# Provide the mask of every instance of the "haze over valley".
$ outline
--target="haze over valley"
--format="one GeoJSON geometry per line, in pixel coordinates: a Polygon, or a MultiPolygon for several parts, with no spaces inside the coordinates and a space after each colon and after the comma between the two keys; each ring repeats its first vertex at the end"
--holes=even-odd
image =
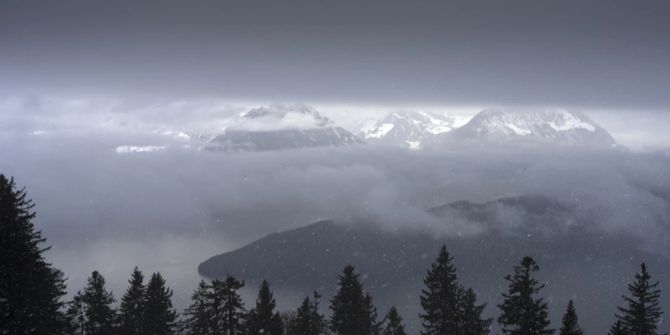
{"type": "Polygon", "coordinates": [[[123,0],[100,2],[69,0],[54,2],[0,0],[0,243],[0,322],[0,334],[87,333],[214,335],[232,330],[237,335],[316,335],[381,335],[373,330],[341,327],[338,314],[357,310],[373,329],[375,319],[388,328],[400,314],[406,332],[390,331],[382,335],[445,334],[452,317],[466,335],[507,334],[518,324],[512,284],[525,271],[538,281],[523,280],[539,300],[532,300],[538,329],[555,329],[562,335],[583,333],[558,331],[565,323],[579,324],[586,334],[633,335],[633,301],[624,299],[648,270],[661,293],[647,292],[665,316],[646,308],[636,320],[658,328],[634,335],[656,335],[670,332],[668,318],[670,286],[670,77],[670,2],[658,0],[626,1],[420,1],[223,1],[123,0]],[[149,287],[128,281],[135,266],[142,270],[165,311],[164,332],[128,326],[129,320],[150,312],[128,313],[127,293],[149,301],[149,287]],[[95,285],[113,292],[107,327],[92,319],[82,293],[95,285]],[[294,332],[300,306],[318,320],[315,290],[321,294],[321,330],[294,332]],[[287,332],[258,330],[256,302],[273,303],[264,281],[268,281],[277,303],[264,317],[287,332]],[[198,297],[206,300],[203,317],[211,331],[194,331],[198,297]],[[224,299],[239,323],[212,312],[224,299]],[[435,293],[454,275],[459,279],[450,294],[435,293]],[[343,299],[346,280],[360,293],[343,299]],[[29,303],[30,291],[35,299],[53,295],[49,303],[29,303]],[[80,330],[57,331],[46,321],[80,330]],[[241,301],[221,295],[239,290],[241,301]],[[437,318],[428,313],[454,307],[437,318]]]}

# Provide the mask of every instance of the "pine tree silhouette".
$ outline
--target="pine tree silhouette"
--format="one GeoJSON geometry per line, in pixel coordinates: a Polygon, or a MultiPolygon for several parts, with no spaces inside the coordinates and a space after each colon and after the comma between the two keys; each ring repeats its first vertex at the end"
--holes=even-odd
{"type": "Polygon", "coordinates": [[[661,319],[663,313],[660,306],[660,295],[661,291],[657,288],[659,283],[650,283],[651,276],[647,270],[646,264],[642,262],[640,273],[635,274],[635,280],[627,286],[632,297],[624,296],[623,297],[627,305],[626,307],[618,307],[619,313],[616,318],[621,321],[621,325],[627,334],[636,335],[657,335],[657,325],[661,319]]]}
{"type": "Polygon", "coordinates": [[[157,271],[151,277],[146,287],[145,294],[145,305],[143,319],[144,335],[166,335],[175,334],[177,329],[177,312],[173,309],[171,299],[173,294],[171,290],[165,285],[165,281],[157,271]]]}
{"type": "Polygon", "coordinates": [[[211,287],[211,295],[209,299],[212,305],[212,321],[214,332],[218,334],[231,335],[244,334],[243,324],[246,315],[241,298],[238,292],[244,285],[244,281],[239,281],[232,276],[228,276],[225,281],[213,280],[211,287]]]}
{"type": "Polygon", "coordinates": [[[456,270],[455,266],[452,264],[453,258],[449,253],[444,245],[441,248],[437,258],[432,264],[424,280],[425,288],[421,293],[420,299],[423,312],[419,315],[422,320],[422,335],[456,334],[460,330],[459,309],[459,300],[462,289],[457,281],[456,270]]]}
{"type": "Polygon", "coordinates": [[[457,334],[487,334],[491,319],[482,319],[481,315],[486,305],[476,305],[476,295],[472,289],[464,289],[457,279],[456,269],[453,263],[453,258],[449,253],[447,249],[443,244],[436,259],[432,264],[424,280],[425,287],[422,291],[420,296],[423,312],[419,315],[422,320],[422,329],[421,334],[426,335],[457,334]]]}
{"type": "Polygon", "coordinates": [[[391,307],[386,316],[384,321],[384,325],[381,335],[406,335],[404,327],[402,323],[402,318],[395,307],[391,307]]]}
{"type": "Polygon", "coordinates": [[[143,283],[144,277],[141,271],[136,267],[135,267],[129,281],[130,286],[129,286],[121,300],[119,311],[119,333],[122,335],[140,335],[144,334],[144,320],[143,318],[146,306],[145,299],[145,287],[143,283]]]}
{"type": "Polygon", "coordinates": [[[346,335],[364,335],[377,334],[379,331],[379,326],[376,321],[376,313],[370,296],[363,293],[362,285],[356,272],[353,266],[347,264],[339,278],[338,291],[331,301],[330,307],[332,312],[330,323],[330,328],[335,334],[346,335]]]}
{"type": "Polygon", "coordinates": [[[249,311],[246,325],[248,334],[258,334],[281,335],[284,333],[283,321],[279,313],[275,311],[276,303],[267,281],[263,280],[257,298],[255,307],[249,311]]]}
{"type": "Polygon", "coordinates": [[[504,334],[518,335],[540,335],[553,334],[554,330],[548,328],[550,324],[548,317],[548,309],[547,305],[542,298],[534,298],[545,287],[532,277],[533,273],[539,271],[539,267],[531,257],[524,257],[520,265],[514,267],[514,274],[504,277],[509,283],[508,293],[503,293],[504,303],[498,306],[502,312],[498,319],[498,323],[502,326],[502,330],[504,334]]]}
{"type": "Polygon", "coordinates": [[[566,310],[562,319],[562,325],[560,329],[560,335],[583,335],[583,332],[578,324],[578,317],[575,310],[573,301],[570,300],[566,308],[566,310]]]}
{"type": "Polygon", "coordinates": [[[313,294],[313,300],[306,296],[301,305],[297,310],[294,318],[288,323],[288,335],[319,335],[325,333],[326,327],[324,316],[319,313],[319,300],[321,296],[315,291],[313,294]]]}
{"type": "Polygon", "coordinates": [[[33,224],[35,216],[33,201],[28,198],[24,189],[17,189],[13,179],[8,179],[0,173],[0,253],[0,331],[9,334],[59,334],[66,330],[66,321],[61,309],[65,304],[60,300],[65,293],[65,287],[62,273],[51,266],[45,259],[43,253],[50,248],[42,246],[46,240],[33,224]]]}
{"type": "Polygon", "coordinates": [[[85,305],[83,301],[83,295],[80,291],[74,296],[72,301],[68,303],[68,308],[66,312],[67,329],[66,333],[73,335],[86,335],[86,328],[85,330],[86,323],[86,309],[85,305]]]}
{"type": "Polygon", "coordinates": [[[112,305],[115,300],[112,293],[107,291],[105,287],[105,279],[97,271],[93,271],[84,290],[82,297],[82,301],[84,305],[85,313],[85,319],[84,327],[86,335],[103,335],[114,334],[115,319],[116,315],[112,305]]]}
{"type": "Polygon", "coordinates": [[[619,320],[617,320],[611,327],[609,333],[608,331],[608,335],[625,335],[629,333],[625,330],[623,323],[619,320]]]}
{"type": "Polygon", "coordinates": [[[213,333],[213,318],[212,305],[210,298],[212,295],[210,286],[202,279],[192,296],[192,302],[185,312],[186,319],[184,321],[183,327],[186,334],[191,335],[208,335],[213,333]]]}
{"type": "Polygon", "coordinates": [[[475,292],[471,288],[464,291],[461,296],[461,300],[459,304],[460,308],[459,308],[461,316],[460,325],[460,334],[467,335],[482,335],[489,334],[492,321],[492,319],[485,319],[481,317],[486,305],[484,304],[477,305],[477,298],[475,292]]]}

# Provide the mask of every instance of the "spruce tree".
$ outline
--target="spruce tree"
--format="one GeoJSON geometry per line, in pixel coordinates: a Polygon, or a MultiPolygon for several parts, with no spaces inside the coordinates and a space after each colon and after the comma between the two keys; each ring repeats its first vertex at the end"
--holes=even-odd
{"type": "Polygon", "coordinates": [[[144,320],[143,320],[145,305],[145,288],[143,282],[144,277],[141,271],[136,267],[135,267],[129,281],[130,286],[129,286],[121,300],[119,311],[119,333],[122,335],[140,335],[144,334],[144,320]]]}
{"type": "Polygon", "coordinates": [[[86,325],[86,310],[85,305],[83,301],[83,296],[81,292],[77,292],[77,294],[73,298],[73,300],[68,303],[68,307],[66,313],[67,329],[66,333],[73,335],[86,335],[85,323],[86,325]]]}
{"type": "Polygon", "coordinates": [[[482,317],[483,310],[485,309],[486,304],[477,304],[477,298],[475,292],[471,288],[466,290],[465,290],[461,296],[461,300],[459,304],[461,317],[460,324],[460,334],[469,335],[484,335],[489,334],[492,321],[492,319],[486,319],[482,317]]]}
{"type": "Polygon", "coordinates": [[[192,296],[192,303],[186,310],[184,314],[186,318],[184,321],[183,326],[185,333],[189,335],[207,335],[212,334],[213,330],[212,321],[213,316],[212,309],[212,305],[210,301],[211,293],[211,287],[202,279],[192,296]]]}
{"type": "Polygon", "coordinates": [[[578,324],[578,317],[575,310],[573,301],[570,300],[566,308],[566,310],[562,319],[562,325],[560,329],[560,335],[583,335],[583,332],[578,324]]]}
{"type": "Polygon", "coordinates": [[[274,310],[276,306],[276,302],[270,289],[267,281],[263,280],[258,295],[256,302],[256,306],[249,311],[247,318],[246,328],[248,334],[259,334],[282,335],[284,331],[282,318],[279,313],[274,310]]]}
{"type": "Polygon", "coordinates": [[[168,335],[175,334],[177,330],[177,312],[173,309],[171,300],[173,293],[165,284],[165,281],[157,271],[151,277],[146,287],[144,300],[145,304],[143,319],[143,334],[148,335],[168,335]]]}
{"type": "Polygon", "coordinates": [[[385,318],[384,323],[383,329],[381,335],[406,335],[404,327],[402,323],[402,318],[395,307],[391,307],[387,314],[385,318]]]}
{"type": "Polygon", "coordinates": [[[325,333],[326,327],[324,316],[318,312],[320,295],[315,291],[313,295],[313,300],[306,296],[301,305],[297,310],[294,317],[290,321],[288,324],[288,335],[319,335],[325,333]]]}
{"type": "Polygon", "coordinates": [[[617,317],[620,321],[627,334],[636,335],[657,335],[657,325],[660,321],[663,313],[660,306],[660,289],[658,289],[658,282],[652,283],[650,281],[651,277],[648,271],[645,263],[641,263],[641,272],[635,275],[635,280],[627,286],[631,296],[629,297],[624,295],[623,297],[627,306],[618,308],[620,313],[617,317]]]}
{"type": "Polygon", "coordinates": [[[370,296],[363,293],[363,289],[358,275],[355,271],[353,266],[347,264],[339,278],[338,291],[331,301],[330,307],[332,311],[330,323],[330,328],[335,334],[346,335],[366,335],[377,334],[379,326],[376,321],[376,313],[370,296]]]}
{"type": "Polygon", "coordinates": [[[244,287],[244,282],[240,281],[229,275],[225,281],[215,280],[212,283],[212,288],[210,294],[210,299],[212,314],[212,321],[213,329],[216,334],[229,335],[243,334],[244,330],[243,325],[246,313],[240,296],[238,290],[244,287]]]}
{"type": "Polygon", "coordinates": [[[35,229],[33,222],[35,215],[33,202],[27,196],[25,189],[18,189],[13,179],[8,179],[0,173],[0,243],[1,247],[0,256],[0,329],[7,334],[58,334],[65,331],[66,325],[65,317],[61,311],[64,304],[61,299],[65,292],[63,275],[45,260],[43,253],[50,248],[44,246],[45,239],[39,231],[35,229]]]}
{"type": "Polygon", "coordinates": [[[97,271],[93,271],[83,292],[82,300],[85,310],[85,319],[84,327],[87,335],[106,335],[114,333],[115,317],[115,312],[112,306],[115,300],[112,293],[107,291],[105,287],[105,279],[97,271]]]}
{"type": "Polygon", "coordinates": [[[457,282],[456,269],[452,263],[453,259],[450,255],[445,246],[443,245],[436,260],[432,264],[424,280],[425,288],[422,290],[420,298],[423,313],[419,314],[422,321],[422,326],[421,335],[427,335],[456,334],[461,329],[459,308],[460,298],[462,291],[461,286],[457,282]]]}
{"type": "Polygon", "coordinates": [[[609,333],[608,331],[608,335],[627,335],[628,333],[624,327],[623,323],[619,320],[616,320],[614,324],[611,327],[609,333]]]}
{"type": "Polygon", "coordinates": [[[501,310],[501,314],[498,319],[498,323],[502,326],[502,330],[504,334],[518,335],[538,335],[553,334],[554,330],[549,328],[550,322],[548,319],[548,307],[541,297],[536,298],[544,286],[533,278],[533,273],[539,271],[539,267],[531,257],[524,257],[520,265],[514,267],[514,274],[507,275],[505,278],[509,283],[507,293],[503,293],[504,302],[498,306],[501,310]]]}
{"type": "Polygon", "coordinates": [[[378,318],[376,307],[374,306],[372,296],[368,293],[366,293],[364,299],[363,312],[364,319],[364,324],[367,326],[366,331],[367,334],[380,334],[381,330],[381,323],[377,321],[377,316],[378,318]]]}

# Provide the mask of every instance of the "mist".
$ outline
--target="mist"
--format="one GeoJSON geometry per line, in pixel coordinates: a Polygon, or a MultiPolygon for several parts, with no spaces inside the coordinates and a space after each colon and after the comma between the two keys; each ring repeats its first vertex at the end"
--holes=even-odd
{"type": "Polygon", "coordinates": [[[436,236],[477,236],[489,228],[455,219],[448,225],[426,213],[429,208],[460,200],[484,202],[504,197],[530,194],[547,196],[577,208],[579,215],[588,216],[601,231],[624,232],[642,242],[645,251],[663,254],[670,239],[667,223],[670,218],[670,156],[662,152],[642,153],[623,151],[497,149],[412,151],[401,148],[360,145],[338,148],[319,148],[260,153],[219,153],[198,150],[198,140],[177,138],[155,131],[154,125],[139,122],[132,127],[95,114],[80,113],[103,121],[90,128],[76,127],[76,112],[61,114],[71,118],[46,117],[38,112],[4,120],[6,131],[0,135],[0,149],[6,158],[0,161],[0,172],[15,178],[37,205],[37,223],[52,247],[48,254],[49,260],[66,273],[71,294],[84,286],[86,275],[97,269],[107,277],[113,291],[120,294],[133,267],[138,264],[145,271],[161,271],[176,292],[176,305],[182,309],[198,280],[197,264],[215,254],[233,250],[267,234],[304,226],[321,219],[333,219],[342,222],[367,222],[386,229],[430,230],[436,236]],[[137,153],[118,153],[118,145],[165,145],[165,150],[137,153]]]}

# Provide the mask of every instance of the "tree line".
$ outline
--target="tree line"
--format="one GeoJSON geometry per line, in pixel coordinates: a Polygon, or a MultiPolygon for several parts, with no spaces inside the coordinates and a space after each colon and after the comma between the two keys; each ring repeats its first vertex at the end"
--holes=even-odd
{"type": "MultiPolygon", "coordinates": [[[[46,240],[33,224],[35,215],[33,202],[27,198],[25,190],[17,188],[14,181],[0,174],[0,294],[0,334],[145,335],[187,334],[192,335],[313,335],[327,334],[348,335],[406,335],[403,319],[393,306],[380,318],[371,295],[364,290],[360,277],[352,265],[346,265],[338,278],[337,292],[329,301],[330,316],[326,317],[320,310],[321,296],[317,291],[305,298],[296,310],[281,314],[277,311],[275,299],[267,281],[262,281],[254,306],[246,310],[239,292],[245,286],[245,282],[229,275],[225,279],[201,280],[193,293],[190,305],[180,315],[172,305],[172,291],[160,273],[153,273],[145,284],[144,274],[136,267],[131,274],[128,287],[121,298],[118,308],[114,308],[117,299],[105,288],[105,279],[98,271],[92,272],[83,290],[77,292],[70,301],[63,301],[66,291],[64,275],[45,260],[43,253],[49,248],[43,246],[46,240]]],[[[486,304],[478,302],[476,291],[459,283],[453,259],[444,245],[426,273],[420,297],[421,335],[481,335],[490,333],[493,319],[482,317],[486,304]]],[[[540,294],[545,285],[534,277],[540,268],[533,258],[525,256],[505,279],[508,288],[502,294],[503,302],[497,306],[500,312],[496,320],[504,334],[515,335],[575,335],[582,334],[574,301],[568,301],[559,330],[552,328],[548,316],[550,310],[540,294]]],[[[646,265],[642,263],[639,271],[628,286],[628,294],[623,296],[623,304],[617,307],[616,320],[609,330],[609,335],[657,335],[662,316],[659,283],[652,281],[646,265]]]]}

